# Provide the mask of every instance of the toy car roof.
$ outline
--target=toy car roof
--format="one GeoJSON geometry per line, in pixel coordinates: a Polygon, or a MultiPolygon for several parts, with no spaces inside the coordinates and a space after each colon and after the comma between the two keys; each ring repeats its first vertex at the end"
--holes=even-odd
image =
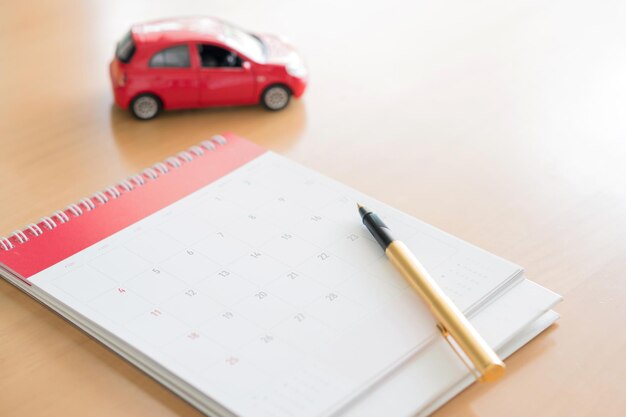
{"type": "Polygon", "coordinates": [[[221,39],[224,35],[225,27],[227,24],[218,19],[210,17],[185,17],[179,18],[165,19],[133,25],[131,29],[135,43],[170,42],[195,41],[209,41],[221,39]]]}

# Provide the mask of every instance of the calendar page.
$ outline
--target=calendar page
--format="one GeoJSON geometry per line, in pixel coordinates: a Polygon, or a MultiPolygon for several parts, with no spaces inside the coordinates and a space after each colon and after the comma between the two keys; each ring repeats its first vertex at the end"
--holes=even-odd
{"type": "Polygon", "coordinates": [[[521,273],[519,267],[483,251],[302,166],[268,151],[251,161],[181,199],[30,277],[28,281],[95,325],[111,333],[202,393],[239,416],[326,416],[334,413],[420,349],[436,334],[434,322],[426,308],[385,258],[384,253],[361,223],[356,206],[357,201],[377,211],[398,238],[404,240],[449,295],[467,313],[481,306],[488,297],[521,273]]]}

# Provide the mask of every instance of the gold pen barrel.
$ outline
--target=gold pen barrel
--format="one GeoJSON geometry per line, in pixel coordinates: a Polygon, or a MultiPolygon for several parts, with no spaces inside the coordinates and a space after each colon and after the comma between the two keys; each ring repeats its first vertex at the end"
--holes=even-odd
{"type": "Polygon", "coordinates": [[[494,381],[498,379],[504,374],[505,366],[503,362],[474,328],[464,315],[445,294],[422,265],[402,242],[394,240],[387,247],[385,252],[392,264],[396,267],[411,286],[423,299],[439,324],[445,336],[450,335],[472,363],[480,375],[479,381],[494,381]]]}

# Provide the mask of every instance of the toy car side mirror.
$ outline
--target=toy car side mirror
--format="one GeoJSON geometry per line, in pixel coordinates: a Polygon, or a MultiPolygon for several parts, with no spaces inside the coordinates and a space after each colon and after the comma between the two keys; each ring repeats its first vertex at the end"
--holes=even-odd
{"type": "Polygon", "coordinates": [[[245,70],[250,70],[252,67],[251,63],[248,61],[243,61],[242,64],[242,68],[245,70]]]}

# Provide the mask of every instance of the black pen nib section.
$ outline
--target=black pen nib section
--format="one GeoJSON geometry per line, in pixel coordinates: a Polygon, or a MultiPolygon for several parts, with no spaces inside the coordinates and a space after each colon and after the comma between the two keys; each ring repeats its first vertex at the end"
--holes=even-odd
{"type": "Polygon", "coordinates": [[[380,218],[374,213],[368,211],[364,207],[360,207],[359,210],[361,212],[362,216],[363,223],[374,237],[381,247],[385,250],[394,239],[393,239],[388,228],[380,218]],[[360,209],[364,209],[365,215],[360,209]]]}

